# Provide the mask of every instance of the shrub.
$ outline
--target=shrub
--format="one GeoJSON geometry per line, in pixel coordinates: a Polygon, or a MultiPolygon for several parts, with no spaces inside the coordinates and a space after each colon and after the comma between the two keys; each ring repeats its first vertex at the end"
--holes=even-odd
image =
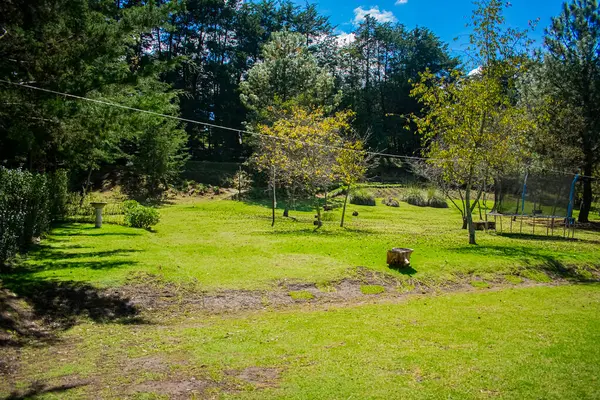
{"type": "Polygon", "coordinates": [[[58,170],[49,176],[49,191],[51,203],[50,204],[50,215],[53,220],[64,220],[67,215],[67,209],[69,197],[68,184],[68,178],[67,171],[63,170],[58,170]]]}
{"type": "Polygon", "coordinates": [[[127,225],[138,228],[149,229],[158,223],[160,219],[159,211],[154,208],[141,205],[134,201],[128,201],[124,203],[125,221],[127,225]]]}
{"type": "Polygon", "coordinates": [[[447,202],[446,199],[440,196],[435,196],[428,200],[428,205],[429,207],[438,208],[447,208],[449,207],[447,202]]]}
{"type": "Polygon", "coordinates": [[[399,203],[398,200],[397,200],[392,197],[388,197],[387,199],[384,198],[382,202],[385,205],[392,207],[399,207],[399,203]]]}
{"type": "Polygon", "coordinates": [[[142,206],[135,200],[127,200],[123,202],[122,205],[124,212],[125,213],[129,212],[136,208],[142,206]]]}
{"type": "Polygon", "coordinates": [[[446,200],[443,196],[439,194],[435,188],[429,188],[427,194],[427,204],[429,207],[438,208],[448,208],[448,205],[446,200]]]}
{"type": "Polygon", "coordinates": [[[67,177],[63,171],[52,174],[36,174],[26,171],[18,170],[10,170],[0,166],[0,265],[4,264],[20,251],[26,251],[31,244],[34,237],[38,237],[47,232],[52,221],[63,218],[66,214],[67,194],[67,177]]]}
{"type": "Polygon", "coordinates": [[[353,191],[350,201],[351,204],[360,205],[370,206],[374,206],[376,205],[376,201],[373,195],[368,192],[364,190],[358,190],[354,192],[353,191]]]}
{"type": "Polygon", "coordinates": [[[417,188],[409,188],[407,192],[404,197],[404,201],[408,203],[409,204],[421,207],[425,207],[428,204],[426,199],[425,199],[421,190],[417,188]]]}

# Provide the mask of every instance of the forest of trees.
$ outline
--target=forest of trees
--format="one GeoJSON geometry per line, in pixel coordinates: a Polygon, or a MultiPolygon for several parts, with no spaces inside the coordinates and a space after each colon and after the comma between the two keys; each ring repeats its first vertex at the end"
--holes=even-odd
{"type": "MultiPolygon", "coordinates": [[[[126,188],[154,196],[177,178],[186,160],[245,161],[253,154],[253,141],[241,141],[234,131],[134,112],[7,84],[26,85],[242,130],[276,122],[280,107],[301,106],[331,115],[344,111],[352,112],[352,131],[369,140],[366,147],[400,155],[426,155],[429,135],[419,127],[432,105],[415,96],[414,85],[426,73],[438,80],[454,80],[457,72],[465,76],[475,65],[451,56],[447,44],[425,27],[410,29],[399,23],[380,23],[368,15],[353,31],[353,40],[342,43],[329,19],[318,12],[315,4],[300,6],[287,0],[250,2],[217,0],[145,1],[111,0],[13,0],[0,3],[0,165],[37,171],[67,169],[82,183],[95,171],[110,166],[126,188]]],[[[484,78],[488,71],[501,71],[508,58],[512,67],[510,79],[497,75],[503,102],[526,108],[531,124],[520,134],[529,138],[529,162],[549,167],[579,167],[586,176],[597,174],[600,160],[600,16],[597,0],[573,0],[548,27],[543,48],[532,50],[523,34],[509,29],[499,34],[503,21],[500,13],[486,22],[496,50],[477,62],[484,78]],[[521,42],[518,62],[502,51],[521,42]]],[[[583,179],[584,221],[593,197],[591,179],[583,179]]],[[[505,4],[496,0],[481,0],[481,9],[501,11],[505,4]]],[[[482,44],[471,38],[475,48],[482,44]]]]}

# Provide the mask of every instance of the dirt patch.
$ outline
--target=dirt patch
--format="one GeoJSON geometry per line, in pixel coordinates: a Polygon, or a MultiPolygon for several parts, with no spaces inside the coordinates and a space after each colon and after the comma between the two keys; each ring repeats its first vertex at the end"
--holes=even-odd
{"type": "Polygon", "coordinates": [[[225,312],[229,311],[233,311],[264,308],[269,304],[266,301],[265,296],[262,292],[229,290],[220,292],[214,295],[207,295],[203,297],[202,308],[206,310],[220,310],[225,312]]]}
{"type": "Polygon", "coordinates": [[[281,370],[277,368],[263,367],[252,366],[241,370],[229,370],[225,371],[226,375],[230,376],[241,381],[248,383],[259,389],[262,388],[270,388],[278,386],[281,370]]]}
{"type": "Polygon", "coordinates": [[[150,393],[167,396],[171,399],[188,399],[193,395],[199,395],[203,398],[217,398],[216,394],[210,395],[209,391],[214,391],[218,386],[213,381],[198,379],[193,377],[188,379],[174,380],[147,381],[130,387],[129,392],[131,394],[144,393],[150,393]]]}
{"type": "MultiPolygon", "coordinates": [[[[118,296],[129,298],[133,305],[139,309],[152,312],[157,311],[171,315],[186,312],[211,314],[232,313],[254,310],[280,309],[303,304],[310,306],[337,304],[359,304],[376,301],[386,301],[421,294],[432,294],[476,290],[471,282],[484,279],[472,274],[456,275],[452,281],[440,282],[417,280],[410,277],[411,269],[406,270],[407,277],[400,279],[390,274],[373,271],[362,266],[349,271],[348,277],[328,284],[321,287],[313,283],[291,282],[286,280],[278,282],[275,289],[270,291],[234,290],[225,290],[208,293],[190,287],[178,286],[168,283],[161,284],[158,278],[146,277],[143,284],[126,285],[116,290],[118,296]],[[384,288],[384,292],[373,295],[366,295],[360,290],[363,285],[376,285],[384,288]],[[308,292],[313,296],[309,299],[295,299],[289,294],[293,292],[308,292]]],[[[540,284],[524,277],[517,283],[507,281],[503,275],[485,277],[485,281],[491,284],[489,289],[540,284]]],[[[554,269],[559,272],[552,275],[553,281],[546,284],[560,284],[575,281],[566,271],[554,269]]],[[[598,281],[598,276],[594,275],[594,280],[598,281]]]]}
{"type": "Polygon", "coordinates": [[[162,373],[168,373],[170,369],[171,364],[161,356],[157,355],[155,356],[151,356],[129,359],[128,358],[128,363],[124,367],[124,372],[133,372],[138,371],[162,373]]]}

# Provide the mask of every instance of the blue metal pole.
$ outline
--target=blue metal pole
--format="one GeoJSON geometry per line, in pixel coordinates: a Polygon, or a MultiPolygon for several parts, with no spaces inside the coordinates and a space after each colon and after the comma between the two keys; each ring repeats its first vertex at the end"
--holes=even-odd
{"type": "Polygon", "coordinates": [[[522,203],[521,205],[522,211],[521,215],[524,215],[524,209],[526,193],[527,185],[528,173],[525,174],[525,175],[522,193],[522,197],[521,201],[522,203]]]}

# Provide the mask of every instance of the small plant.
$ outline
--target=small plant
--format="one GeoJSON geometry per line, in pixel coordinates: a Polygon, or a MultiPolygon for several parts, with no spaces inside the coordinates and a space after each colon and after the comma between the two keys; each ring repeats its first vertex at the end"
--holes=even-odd
{"type": "Polygon", "coordinates": [[[434,197],[428,200],[428,206],[434,208],[447,208],[449,207],[447,202],[444,198],[440,197],[434,197]]]}
{"type": "Polygon", "coordinates": [[[123,203],[123,207],[125,216],[125,223],[130,226],[138,228],[149,229],[158,223],[160,219],[159,212],[154,208],[141,205],[132,199],[123,203]]]}
{"type": "Polygon", "coordinates": [[[429,207],[438,208],[448,208],[448,205],[446,200],[443,196],[439,194],[436,188],[432,187],[430,187],[427,191],[427,204],[429,207]]]}
{"type": "Polygon", "coordinates": [[[392,207],[399,207],[399,203],[398,200],[397,200],[392,197],[388,197],[387,200],[385,197],[384,200],[381,202],[385,205],[392,207]]]}
{"type": "Polygon", "coordinates": [[[415,187],[413,187],[408,189],[404,197],[404,201],[409,204],[421,207],[424,207],[428,205],[428,203],[423,194],[422,190],[415,187]]]}
{"type": "Polygon", "coordinates": [[[305,290],[302,290],[298,291],[291,291],[289,292],[289,296],[294,300],[310,300],[314,298],[314,295],[310,292],[305,290]]]}
{"type": "Polygon", "coordinates": [[[361,285],[361,292],[366,295],[372,295],[379,294],[385,292],[385,290],[383,286],[377,285],[361,285]]]}
{"type": "Polygon", "coordinates": [[[374,196],[367,191],[365,190],[357,190],[352,193],[352,195],[350,201],[351,204],[360,205],[370,206],[374,206],[376,205],[376,201],[374,196]]]}

